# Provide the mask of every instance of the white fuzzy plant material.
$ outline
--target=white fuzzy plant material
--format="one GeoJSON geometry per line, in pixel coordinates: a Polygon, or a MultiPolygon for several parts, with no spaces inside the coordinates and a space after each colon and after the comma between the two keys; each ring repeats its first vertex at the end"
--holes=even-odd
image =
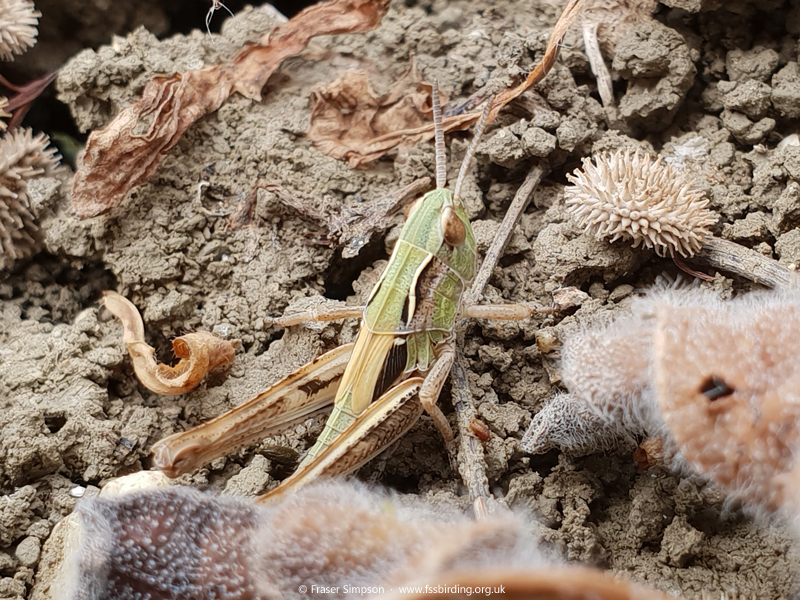
{"type": "Polygon", "coordinates": [[[0,132],[5,132],[7,125],[3,119],[10,118],[12,115],[5,110],[8,106],[8,101],[5,97],[0,97],[0,132]]]}
{"type": "Polygon", "coordinates": [[[32,0],[0,0],[0,60],[13,60],[14,56],[21,54],[36,43],[38,19],[42,15],[36,10],[32,0]]]}
{"type": "Polygon", "coordinates": [[[60,158],[55,149],[48,146],[49,138],[43,134],[34,135],[31,129],[17,129],[0,138],[0,270],[10,268],[16,260],[32,255],[38,245],[39,231],[27,194],[27,183],[36,177],[53,175],[57,170],[60,158]]]}
{"type": "Polygon", "coordinates": [[[675,171],[671,165],[663,163],[660,157],[654,160],[645,154],[618,151],[612,154],[604,154],[594,158],[583,158],[583,168],[566,177],[573,184],[566,188],[566,205],[581,226],[598,238],[613,241],[620,239],[632,240],[634,247],[643,246],[653,249],[660,256],[674,256],[676,252],[685,257],[694,255],[711,232],[708,228],[718,220],[716,214],[707,209],[708,201],[701,192],[695,190],[684,175],[675,171]]]}

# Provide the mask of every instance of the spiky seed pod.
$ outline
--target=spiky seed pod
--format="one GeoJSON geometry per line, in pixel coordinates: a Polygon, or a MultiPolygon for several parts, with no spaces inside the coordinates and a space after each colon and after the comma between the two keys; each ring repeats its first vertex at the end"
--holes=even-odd
{"type": "Polygon", "coordinates": [[[38,19],[42,14],[36,10],[32,0],[0,0],[0,59],[7,60],[12,60],[15,54],[21,54],[27,49],[33,46],[36,42],[38,19]]]}
{"type": "Polygon", "coordinates": [[[52,175],[56,172],[60,158],[55,148],[48,147],[49,139],[45,134],[34,135],[31,129],[18,129],[0,138],[0,270],[9,268],[15,260],[32,254],[37,244],[38,228],[26,192],[27,183],[34,178],[44,175],[52,175]]]}
{"type": "Polygon", "coordinates": [[[11,117],[11,115],[5,111],[8,105],[8,101],[5,97],[0,97],[0,132],[6,131],[7,125],[2,119],[11,117]]]}
{"type": "Polygon", "coordinates": [[[654,249],[659,256],[674,256],[676,252],[685,257],[693,255],[699,250],[704,239],[712,233],[707,229],[717,221],[717,215],[706,208],[708,202],[699,191],[695,190],[683,174],[675,172],[671,165],[663,163],[660,157],[655,160],[644,154],[618,151],[612,154],[604,154],[594,159],[584,158],[583,169],[567,176],[572,185],[566,188],[566,206],[581,225],[599,238],[609,238],[612,242],[618,239],[631,239],[635,248],[641,245],[654,249]]]}

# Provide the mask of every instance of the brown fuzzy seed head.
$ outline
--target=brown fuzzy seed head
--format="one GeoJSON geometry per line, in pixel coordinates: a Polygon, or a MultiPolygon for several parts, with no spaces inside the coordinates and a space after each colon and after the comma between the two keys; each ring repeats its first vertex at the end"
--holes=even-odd
{"type": "Polygon", "coordinates": [[[9,268],[15,260],[32,254],[38,243],[38,228],[26,193],[27,183],[36,177],[55,174],[60,158],[55,149],[48,147],[49,139],[45,134],[34,135],[31,129],[18,129],[0,138],[0,270],[9,268]]]}
{"type": "Polygon", "coordinates": [[[634,248],[640,245],[654,249],[659,256],[674,256],[676,252],[685,257],[695,254],[700,248],[703,241],[710,233],[708,228],[717,221],[717,215],[706,208],[708,202],[699,191],[693,189],[689,181],[681,174],[675,173],[670,165],[662,163],[661,158],[654,160],[644,154],[618,151],[612,154],[604,154],[594,159],[584,158],[583,169],[567,176],[572,185],[566,188],[566,203],[569,210],[580,224],[599,238],[622,239],[632,239],[634,248]]]}
{"type": "Polygon", "coordinates": [[[12,60],[15,54],[21,54],[36,43],[38,18],[42,15],[35,8],[32,0],[0,0],[0,60],[12,60]]]}

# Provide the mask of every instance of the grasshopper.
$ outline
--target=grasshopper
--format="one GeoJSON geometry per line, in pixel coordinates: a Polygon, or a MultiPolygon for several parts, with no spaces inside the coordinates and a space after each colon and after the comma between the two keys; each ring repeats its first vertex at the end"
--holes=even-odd
{"type": "Polygon", "coordinates": [[[184,474],[214,459],[248,446],[334,406],[322,432],[295,472],[277,488],[260,498],[266,500],[319,478],[350,473],[366,463],[406,433],[425,411],[440,431],[452,456],[454,433],[437,401],[455,358],[455,326],[461,317],[520,320],[538,311],[523,305],[461,305],[462,294],[475,276],[477,257],[475,240],[469,219],[460,201],[460,192],[470,163],[488,119],[492,101],[487,104],[461,166],[453,191],[446,187],[446,156],[438,89],[434,83],[432,97],[435,131],[436,188],[411,203],[406,221],[386,267],[372,291],[365,307],[346,307],[324,311],[312,311],[275,320],[278,325],[288,326],[309,321],[323,321],[362,316],[361,326],[355,341],[325,353],[243,404],[209,422],[157,442],[153,449],[155,465],[172,478],[184,474]]]}

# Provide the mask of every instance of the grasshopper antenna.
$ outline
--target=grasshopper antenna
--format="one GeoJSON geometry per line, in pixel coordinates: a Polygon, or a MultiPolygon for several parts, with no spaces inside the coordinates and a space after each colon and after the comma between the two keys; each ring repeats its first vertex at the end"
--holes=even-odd
{"type": "Polygon", "coordinates": [[[434,124],[435,140],[436,187],[438,189],[444,188],[446,184],[446,155],[442,117],[438,86],[438,81],[434,80],[432,87],[432,103],[434,124]]]}
{"type": "Polygon", "coordinates": [[[482,135],[488,120],[489,114],[495,98],[493,96],[486,105],[480,118],[476,126],[474,134],[461,165],[454,189],[453,201],[457,204],[460,199],[460,192],[471,161],[482,135]]]}

